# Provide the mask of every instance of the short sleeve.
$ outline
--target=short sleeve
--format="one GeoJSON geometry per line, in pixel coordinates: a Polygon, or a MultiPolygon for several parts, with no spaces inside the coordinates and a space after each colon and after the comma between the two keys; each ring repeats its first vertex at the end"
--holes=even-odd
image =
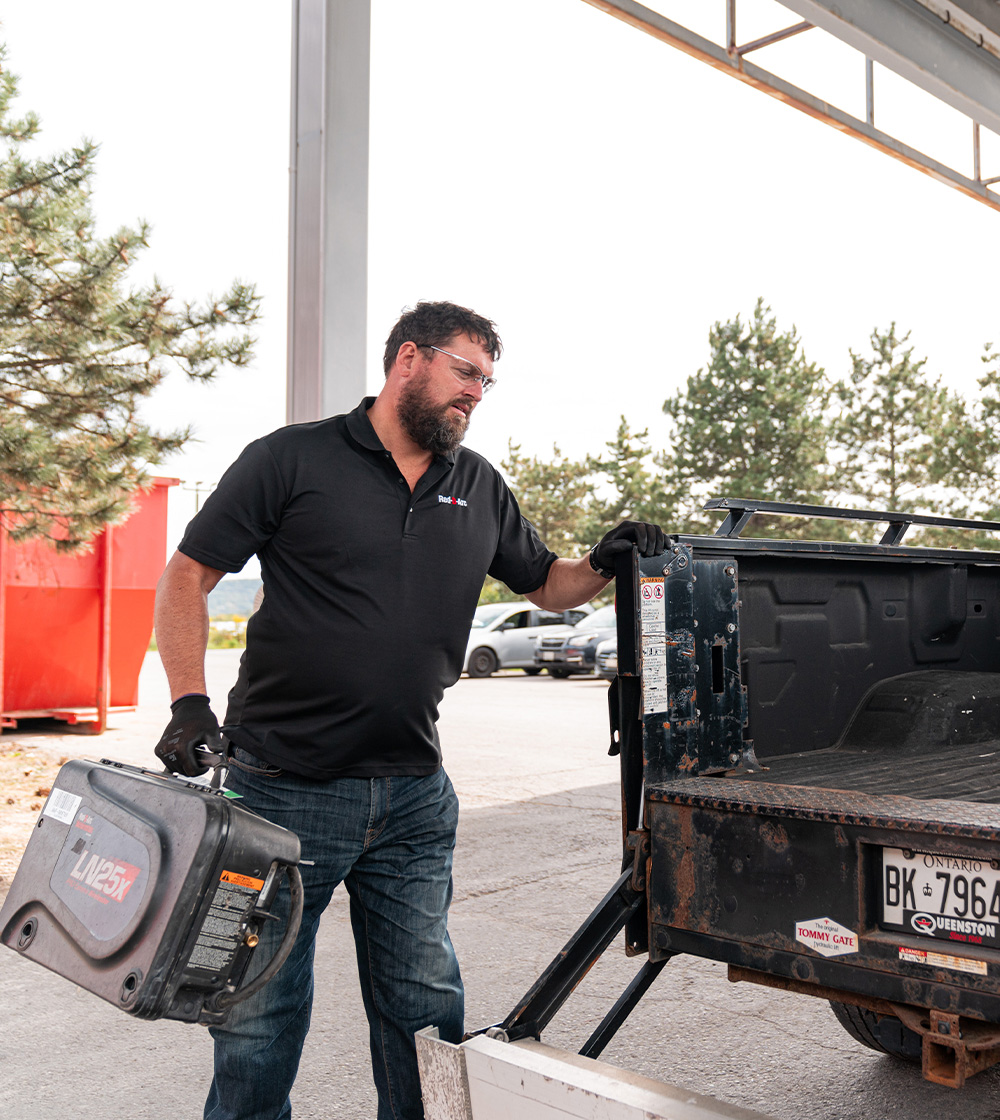
{"type": "Polygon", "coordinates": [[[224,474],[218,485],[189,524],[177,549],[198,562],[225,572],[239,572],[253,554],[257,553],[277,531],[288,488],[275,459],[265,439],[250,444],[224,474]]]}
{"type": "Polygon", "coordinates": [[[542,543],[534,526],[521,513],[515,497],[506,484],[498,475],[500,514],[498,546],[489,570],[489,575],[504,582],[516,594],[525,594],[537,590],[545,581],[549,571],[557,556],[542,543]]]}

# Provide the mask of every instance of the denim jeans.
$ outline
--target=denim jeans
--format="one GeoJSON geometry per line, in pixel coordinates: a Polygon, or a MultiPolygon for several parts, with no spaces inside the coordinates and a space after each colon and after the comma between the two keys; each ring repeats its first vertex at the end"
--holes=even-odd
{"type": "MultiPolygon", "coordinates": [[[[413,1035],[425,1026],[437,1025],[442,1038],[459,1043],[463,1034],[464,996],[457,960],[447,932],[447,912],[452,892],[451,870],[458,813],[458,800],[444,770],[422,777],[345,778],[319,782],[277,771],[260,775],[242,771],[231,766],[226,786],[243,795],[243,805],[299,835],[303,864],[304,911],[301,929],[293,951],[275,978],[256,995],[233,1009],[225,1026],[210,1028],[215,1041],[215,1074],[205,1107],[205,1120],[288,1120],[292,1113],[289,1099],[311,1015],[315,937],[321,915],[339,882],[347,888],[361,990],[369,1024],[373,1076],[378,1094],[378,1120],[422,1120],[423,1114],[413,1035]]],[[[266,921],[250,970],[253,975],[266,965],[283,933],[288,897],[287,883],[282,889],[281,922],[266,921]]],[[[264,767],[255,757],[237,749],[235,760],[264,767]]]]}

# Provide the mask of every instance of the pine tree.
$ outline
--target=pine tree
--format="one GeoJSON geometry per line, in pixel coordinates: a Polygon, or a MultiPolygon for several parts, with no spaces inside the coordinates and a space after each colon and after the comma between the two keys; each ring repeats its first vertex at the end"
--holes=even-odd
{"type": "Polygon", "coordinates": [[[209,381],[223,365],[244,366],[251,360],[253,340],[245,330],[259,315],[259,301],[252,286],[236,282],[222,298],[179,304],[157,279],[144,288],[129,285],[128,271],[148,242],[149,227],[144,223],[102,237],[97,234],[90,204],[97,149],[91,141],[48,158],[35,158],[30,148],[40,126],[34,113],[16,119],[10,114],[18,83],[5,67],[6,50],[0,45],[0,510],[14,539],[48,535],[62,550],[80,547],[105,524],[121,518],[129,509],[129,495],[147,479],[147,469],[184,444],[190,430],[160,432],[140,417],[140,407],[173,366],[195,379],[209,381]]]}
{"type": "Polygon", "coordinates": [[[960,399],[926,371],[926,359],[914,359],[912,346],[906,346],[910,333],[899,335],[893,322],[887,330],[874,330],[870,337],[872,357],[865,357],[851,352],[852,370],[850,376],[834,388],[840,409],[833,425],[834,443],[839,453],[838,488],[850,503],[868,508],[906,511],[940,512],[951,508],[943,494],[935,491],[955,468],[952,453],[954,440],[959,438],[964,407],[960,399]]]}
{"type": "MultiPolygon", "coordinates": [[[[827,484],[826,452],[828,433],[826,414],[830,392],[824,370],[806,359],[795,329],[780,332],[771,309],[759,298],[750,321],[744,325],[739,316],[727,322],[717,322],[709,333],[710,363],[688,379],[686,387],[664,402],[663,410],[672,421],[671,449],[656,459],[663,471],[663,491],[679,511],[693,511],[685,518],[675,518],[676,527],[698,532],[714,531],[719,519],[698,513],[707,498],[723,496],[811,504],[820,504],[827,484]]],[[[754,535],[793,535],[798,531],[790,520],[759,518],[752,523],[754,535]]]]}
{"type": "Polygon", "coordinates": [[[574,461],[563,455],[557,445],[553,445],[552,459],[548,461],[522,455],[520,445],[509,441],[507,457],[500,464],[508,478],[523,513],[534,525],[544,543],[560,556],[572,556],[579,553],[585,540],[586,504],[593,492],[590,467],[587,461],[574,461]]]}
{"type": "Polygon", "coordinates": [[[593,544],[609,529],[624,519],[642,520],[667,525],[674,510],[657,474],[652,468],[652,453],[649,443],[648,428],[633,433],[626,418],[622,414],[614,439],[605,443],[606,453],[599,457],[588,457],[587,465],[597,480],[588,511],[589,515],[580,544],[593,544]]]}
{"type": "MultiPolygon", "coordinates": [[[[553,459],[547,462],[535,456],[522,455],[520,445],[508,440],[508,456],[501,462],[524,517],[531,521],[545,545],[561,556],[579,555],[580,526],[585,522],[584,504],[592,492],[588,464],[571,460],[562,455],[557,445],[553,445],[553,459]]],[[[506,586],[488,576],[479,599],[480,604],[509,601],[515,597],[506,586]]]]}
{"type": "MultiPolygon", "coordinates": [[[[978,380],[978,392],[968,399],[938,386],[940,397],[938,411],[929,410],[927,419],[931,423],[929,447],[926,451],[926,474],[933,483],[933,495],[938,499],[932,505],[923,491],[920,506],[955,517],[1000,522],[1000,500],[995,482],[1000,475],[1000,355],[987,343],[982,359],[988,370],[978,380]]],[[[906,542],[944,547],[1000,549],[1000,535],[966,530],[931,529],[909,534],[906,542]]]]}

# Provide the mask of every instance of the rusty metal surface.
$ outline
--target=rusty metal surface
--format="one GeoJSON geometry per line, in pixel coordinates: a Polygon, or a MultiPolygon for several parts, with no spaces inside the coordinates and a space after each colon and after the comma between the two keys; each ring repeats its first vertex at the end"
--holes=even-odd
{"type": "Polygon", "coordinates": [[[994,740],[988,743],[962,744],[903,752],[889,750],[881,751],[840,748],[769,758],[766,766],[748,780],[785,785],[825,787],[843,791],[910,798],[991,803],[1000,802],[1000,742],[994,740]]]}
{"type": "Polygon", "coordinates": [[[880,830],[945,835],[949,837],[992,840],[1000,843],[1000,805],[933,799],[920,800],[909,797],[777,783],[770,780],[736,779],[701,777],[662,783],[646,788],[649,801],[701,807],[726,812],[783,817],[865,826],[880,830]]]}
{"type": "Polygon", "coordinates": [[[694,778],[664,783],[647,790],[651,840],[649,883],[650,953],[687,952],[802,983],[946,1011],[990,1022],[1000,1022],[1000,950],[988,946],[997,931],[943,931],[935,938],[880,928],[881,850],[887,846],[991,861],[1000,857],[1000,810],[997,806],[925,801],[717,778],[694,778]],[[846,947],[826,955],[799,933],[802,923],[833,922],[846,947]],[[934,960],[916,962],[900,948],[934,951],[934,960]],[[970,963],[951,966],[947,960],[961,958],[970,963]]]}
{"type": "Polygon", "coordinates": [[[949,1012],[934,1009],[924,1010],[907,1007],[893,1006],[893,1012],[908,1028],[922,1037],[922,1074],[926,1080],[950,1088],[959,1089],[963,1087],[967,1079],[995,1065],[1000,1059],[1000,1028],[994,1025],[975,1022],[949,1012]]]}

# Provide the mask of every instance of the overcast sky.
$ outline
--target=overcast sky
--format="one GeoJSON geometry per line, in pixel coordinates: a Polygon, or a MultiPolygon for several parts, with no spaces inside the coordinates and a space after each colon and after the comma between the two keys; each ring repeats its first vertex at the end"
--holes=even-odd
{"type": "MultiPolygon", "coordinates": [[[[1000,343],[995,291],[985,264],[1000,250],[1000,214],[624,25],[580,0],[373,0],[368,382],[378,391],[382,342],[402,308],[424,297],[465,302],[497,321],[505,344],[497,388],[477,412],[467,443],[498,463],[511,437],[531,454],[599,452],[622,414],[665,446],[662,401],[705,362],[711,323],[750,313],[759,294],[770,303],[783,327],[797,326],[809,356],[836,377],[847,372],[849,348],[864,349],[872,328],[898,322],[933,371],[972,393],[984,342],[1000,343]]],[[[42,115],[41,153],[90,137],[101,143],[94,203],[102,233],[142,217],[153,223],[152,245],[141,265],[188,298],[222,291],[235,276],[256,282],[265,299],[257,361],[251,370],[226,373],[211,387],[167,381],[151,412],[164,427],[193,422],[200,438],[161,469],[186,481],[214,481],[247,441],[280,425],[284,412],[291,8],[278,0],[175,0],[170,5],[104,0],[0,0],[0,31],[21,81],[21,107],[42,115]]],[[[877,124],[972,172],[970,123],[877,67],[877,124]]],[[[862,57],[815,31],[754,56],[756,61],[863,117],[864,66],[862,57]]],[[[725,0],[689,0],[652,6],[721,40],[725,0]]],[[[740,0],[741,41],[799,20],[771,0],[740,0]]],[[[194,494],[178,487],[172,499],[171,543],[193,510],[194,494]]],[[[983,175],[1000,174],[1000,145],[986,137],[983,175]]]]}

